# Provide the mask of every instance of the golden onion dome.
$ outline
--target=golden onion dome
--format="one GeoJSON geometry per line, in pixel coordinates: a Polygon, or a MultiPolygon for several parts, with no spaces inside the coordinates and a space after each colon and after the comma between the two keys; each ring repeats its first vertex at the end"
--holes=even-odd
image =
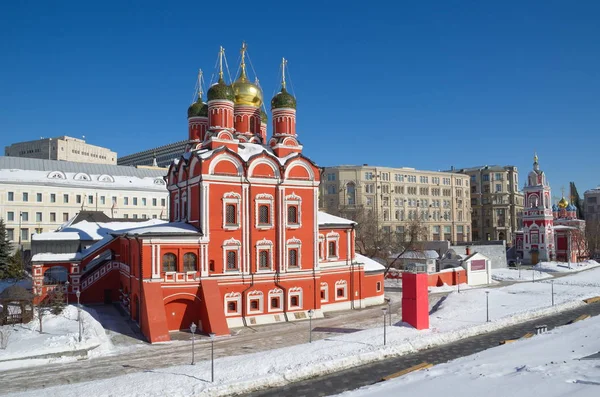
{"type": "Polygon", "coordinates": [[[239,77],[231,86],[234,93],[234,104],[239,105],[247,105],[256,107],[260,107],[263,102],[263,94],[261,89],[257,85],[250,82],[246,76],[245,67],[243,67],[239,77]]]}
{"type": "Polygon", "coordinates": [[[562,198],[558,204],[559,208],[563,209],[567,207],[569,203],[563,196],[562,198]]]}

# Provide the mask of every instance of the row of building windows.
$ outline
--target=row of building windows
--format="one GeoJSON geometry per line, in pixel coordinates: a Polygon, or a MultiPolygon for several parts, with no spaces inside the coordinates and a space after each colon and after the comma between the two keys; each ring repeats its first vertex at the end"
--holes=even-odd
{"type": "MultiPolygon", "coordinates": [[[[85,203],[90,204],[94,204],[94,195],[85,195],[77,194],[75,197],[75,203],[80,204],[85,203]]],[[[148,199],[144,197],[138,201],[138,197],[133,197],[131,201],[132,205],[137,206],[139,202],[143,206],[148,206],[148,199]]],[[[106,205],[107,201],[111,197],[105,196],[97,196],[100,205],[106,205]]],[[[53,193],[49,193],[49,203],[57,203],[57,194],[53,193]]],[[[12,202],[16,201],[14,192],[7,192],[7,201],[12,202]]],[[[62,203],[66,204],[70,202],[70,194],[62,194],[62,203]]],[[[23,192],[21,198],[23,202],[29,202],[30,196],[28,192],[23,192]]],[[[35,202],[43,202],[43,193],[35,193],[35,202]]],[[[153,207],[158,206],[158,198],[152,198],[150,202],[153,207]]],[[[130,201],[130,197],[123,197],[123,205],[129,205],[130,201]]],[[[160,203],[161,207],[166,207],[166,198],[161,198],[160,203]]],[[[117,196],[112,196],[111,204],[117,205],[117,196]]]]}
{"type": "MultiPolygon", "coordinates": [[[[54,223],[59,221],[60,213],[50,212],[47,222],[54,223]]],[[[21,222],[30,222],[29,211],[20,211],[19,214],[21,222]]],[[[16,218],[16,213],[13,211],[7,211],[6,216],[7,222],[14,222],[16,218]]],[[[33,222],[39,223],[44,222],[44,217],[42,212],[35,212],[35,220],[31,220],[33,222]]],[[[60,218],[62,222],[67,222],[69,219],[69,212],[63,212],[61,218],[60,218]]],[[[148,214],[140,214],[139,218],[144,219],[148,219],[148,214]]],[[[138,214],[133,214],[132,218],[138,220],[138,214]]],[[[129,218],[129,214],[123,214],[123,218],[129,218]]],[[[152,219],[157,219],[157,215],[152,215],[152,219]]]]}
{"type": "MultiPolygon", "coordinates": [[[[225,226],[238,226],[239,224],[237,204],[226,204],[225,209],[225,226]]],[[[272,223],[270,213],[270,204],[263,204],[258,206],[258,226],[270,226],[272,223]]],[[[287,221],[288,225],[299,225],[299,219],[298,215],[299,211],[298,206],[294,205],[289,205],[287,209],[287,221]]]]}
{"type": "MultiPolygon", "coordinates": [[[[82,151],[74,149],[71,150],[73,154],[81,155],[96,158],[103,159],[107,159],[107,157],[103,155],[101,155],[94,153],[82,151]]],[[[112,160],[114,161],[114,157],[112,160]]]]}

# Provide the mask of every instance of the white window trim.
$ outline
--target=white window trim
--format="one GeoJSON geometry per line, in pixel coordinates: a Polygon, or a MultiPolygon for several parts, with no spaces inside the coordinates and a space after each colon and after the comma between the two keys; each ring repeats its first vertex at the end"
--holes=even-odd
{"type": "Polygon", "coordinates": [[[347,282],[344,280],[337,280],[335,284],[335,300],[338,301],[343,300],[347,300],[348,298],[348,293],[347,282]],[[337,292],[341,287],[344,291],[344,295],[343,297],[339,297],[337,292]]]}
{"type": "Polygon", "coordinates": [[[270,290],[268,294],[268,312],[278,312],[283,311],[284,297],[284,295],[283,290],[276,288],[277,289],[270,290]],[[271,298],[275,298],[275,297],[279,298],[279,307],[275,308],[271,307],[271,298]]]}
{"type": "Polygon", "coordinates": [[[318,256],[320,258],[318,259],[322,261],[326,259],[324,253],[325,250],[326,252],[325,241],[325,237],[323,234],[319,234],[319,238],[318,239],[320,247],[319,246],[319,251],[318,256]]]}
{"type": "MultiPolygon", "coordinates": [[[[174,197],[175,209],[174,213],[175,221],[179,221],[181,219],[180,216],[180,206],[181,208],[180,201],[180,197],[179,192],[177,192],[174,197]]],[[[126,198],[125,196],[124,200],[126,199],[128,200],[127,196],[126,198]]],[[[127,205],[129,204],[125,204],[123,205],[127,205]]]]}
{"type": "Polygon", "coordinates": [[[225,230],[236,230],[240,228],[241,208],[241,198],[240,194],[233,192],[225,193],[222,199],[222,225],[225,230]],[[226,206],[229,204],[234,204],[236,209],[236,224],[226,224],[226,206]]]}
{"type": "Polygon", "coordinates": [[[256,260],[256,266],[257,272],[265,273],[273,271],[273,242],[264,238],[256,243],[256,250],[255,254],[256,260]],[[264,250],[268,251],[269,269],[264,269],[260,268],[259,252],[264,250]]]}
{"type": "Polygon", "coordinates": [[[321,282],[320,287],[320,291],[325,291],[324,298],[321,299],[321,303],[330,301],[329,300],[329,293],[328,284],[325,282],[321,282]]]}
{"type": "Polygon", "coordinates": [[[186,220],[187,220],[189,215],[187,209],[188,211],[187,204],[187,192],[184,191],[182,194],[181,199],[180,209],[181,213],[180,219],[185,221],[186,220]]]}
{"type": "Polygon", "coordinates": [[[255,199],[255,224],[257,229],[262,230],[273,229],[274,209],[274,200],[272,195],[268,194],[258,194],[255,199]],[[259,223],[259,209],[261,205],[268,205],[269,211],[269,224],[263,224],[259,223]]]}
{"type": "Polygon", "coordinates": [[[255,291],[250,291],[247,295],[247,313],[250,314],[260,314],[264,312],[263,307],[264,309],[264,295],[262,291],[254,290],[255,291]],[[258,300],[259,302],[258,309],[252,309],[250,304],[252,300],[258,300]]]}
{"type": "Polygon", "coordinates": [[[301,206],[302,202],[302,198],[294,193],[285,197],[285,219],[286,227],[292,229],[296,229],[301,228],[302,224],[302,210],[301,206]],[[297,210],[297,220],[298,222],[294,224],[290,224],[288,221],[288,208],[291,206],[296,206],[297,210]]]}
{"type": "Polygon", "coordinates": [[[224,308],[225,316],[236,316],[241,315],[241,294],[238,292],[232,292],[224,295],[224,308]],[[228,303],[230,302],[236,302],[236,312],[229,312],[228,309],[228,303]]]}
{"type": "Polygon", "coordinates": [[[289,310],[301,310],[303,307],[303,297],[302,288],[298,287],[293,287],[289,289],[288,294],[288,306],[289,310]],[[292,306],[291,303],[291,298],[295,296],[299,297],[298,298],[298,306],[292,306]]]}
{"type": "Polygon", "coordinates": [[[286,256],[285,260],[286,264],[286,269],[288,270],[297,271],[302,270],[302,256],[301,252],[302,240],[293,237],[286,241],[286,256]],[[298,254],[297,257],[297,266],[290,269],[289,262],[289,253],[290,249],[296,249],[298,254]]]}
{"type": "Polygon", "coordinates": [[[325,248],[326,252],[326,256],[325,260],[327,260],[334,261],[339,259],[339,248],[340,250],[339,243],[340,237],[338,233],[331,232],[327,234],[326,239],[326,246],[325,248]],[[336,242],[336,251],[335,256],[330,256],[329,249],[329,242],[333,242],[332,241],[336,242]]]}
{"type": "Polygon", "coordinates": [[[241,245],[240,241],[232,238],[223,242],[223,273],[231,274],[240,273],[240,263],[241,245]],[[236,251],[237,270],[228,270],[227,265],[227,253],[230,251],[236,251]]]}

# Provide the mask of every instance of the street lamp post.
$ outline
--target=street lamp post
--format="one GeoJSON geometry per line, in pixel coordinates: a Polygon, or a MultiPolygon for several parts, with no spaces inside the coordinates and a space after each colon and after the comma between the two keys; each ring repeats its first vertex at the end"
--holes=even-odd
{"type": "Polygon", "coordinates": [[[391,298],[385,298],[385,302],[387,303],[388,307],[389,327],[390,326],[392,326],[392,319],[391,302],[391,298]]]}
{"type": "Polygon", "coordinates": [[[79,335],[78,339],[80,343],[82,340],[82,333],[81,314],[81,309],[80,300],[81,292],[78,290],[77,289],[76,295],[77,299],[78,311],[78,317],[79,335]]]}
{"type": "Polygon", "coordinates": [[[489,315],[489,291],[486,291],[486,322],[490,322],[489,315]]]}
{"type": "Polygon", "coordinates": [[[314,310],[312,309],[311,308],[308,312],[309,322],[309,343],[312,343],[312,318],[314,314],[314,310]]]}
{"type": "Polygon", "coordinates": [[[457,293],[460,293],[460,272],[458,272],[456,273],[457,277],[457,293]]]}
{"type": "Polygon", "coordinates": [[[214,344],[215,334],[213,333],[209,333],[209,335],[211,342],[211,383],[214,382],[214,344]]]}
{"type": "Polygon", "coordinates": [[[195,353],[194,348],[195,336],[195,332],[197,328],[196,324],[193,321],[190,326],[190,330],[192,335],[192,360],[191,365],[195,365],[195,353]]]}
{"type": "Polygon", "coordinates": [[[532,282],[535,283],[535,270],[536,269],[532,268],[532,282]]]}
{"type": "Polygon", "coordinates": [[[385,308],[382,308],[383,316],[384,334],[383,332],[384,347],[386,344],[386,320],[387,308],[384,307],[385,308]]]}
{"type": "Polygon", "coordinates": [[[65,282],[66,292],[66,304],[68,307],[69,303],[69,286],[70,284],[68,280],[65,282]]]}
{"type": "Polygon", "coordinates": [[[551,280],[551,286],[552,302],[552,306],[554,306],[554,290],[553,286],[554,284],[554,280],[551,280]]]}

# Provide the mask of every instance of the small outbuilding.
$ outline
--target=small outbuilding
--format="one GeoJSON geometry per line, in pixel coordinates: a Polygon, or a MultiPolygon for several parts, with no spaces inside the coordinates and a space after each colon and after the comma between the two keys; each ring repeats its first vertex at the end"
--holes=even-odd
{"type": "Polygon", "coordinates": [[[23,323],[29,323],[33,318],[33,301],[34,295],[22,286],[14,285],[3,290],[0,294],[0,325],[23,323]]]}

